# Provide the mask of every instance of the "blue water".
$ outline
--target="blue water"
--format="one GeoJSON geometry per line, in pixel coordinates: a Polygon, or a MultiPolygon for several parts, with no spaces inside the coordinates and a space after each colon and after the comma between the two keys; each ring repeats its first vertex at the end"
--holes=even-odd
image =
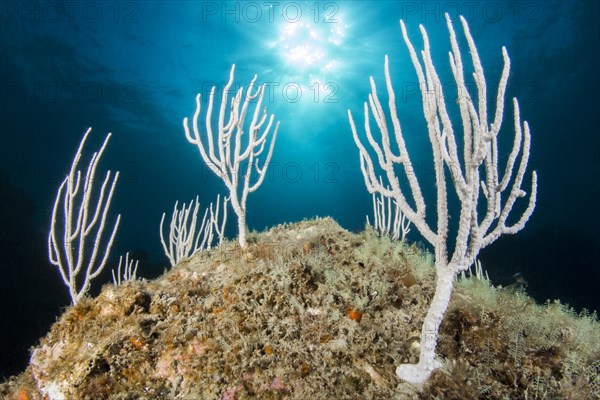
{"type": "MultiPolygon", "coordinates": [[[[519,271],[529,283],[529,291],[540,300],[558,297],[578,308],[600,309],[594,286],[599,279],[600,127],[599,83],[600,59],[599,3],[595,1],[485,2],[219,2],[165,1],[77,2],[0,2],[0,139],[2,290],[0,303],[8,325],[2,344],[17,343],[2,354],[2,374],[18,372],[30,346],[42,335],[69,299],[58,273],[47,261],[46,240],[54,198],[85,129],[93,127],[87,150],[94,151],[109,131],[113,133],[99,171],[120,170],[121,176],[110,212],[123,214],[110,266],[127,250],[141,260],[138,276],[154,277],[168,266],[158,235],[161,214],[171,211],[175,201],[186,202],[198,195],[205,206],[226,190],[222,182],[204,167],[196,147],[186,141],[181,120],[194,114],[196,93],[201,93],[204,102],[213,84],[219,90],[226,84],[232,64],[236,64],[235,87],[246,86],[255,73],[268,90],[263,103],[281,124],[268,178],[248,199],[248,226],[254,230],[317,216],[333,216],[345,229],[362,230],[366,215],[372,211],[371,198],[365,188],[347,117],[349,108],[362,128],[362,105],[370,91],[369,76],[373,75],[384,99],[383,58],[388,53],[399,113],[407,145],[433,213],[431,154],[414,70],[402,38],[398,21],[403,18],[415,47],[423,48],[418,26],[423,23],[429,35],[434,62],[447,90],[453,119],[459,116],[452,97],[452,77],[448,64],[449,38],[443,14],[449,12],[468,58],[457,15],[467,16],[488,80],[490,107],[502,66],[501,45],[508,49],[511,65],[501,149],[505,159],[512,143],[512,96],[518,97],[522,116],[532,127],[531,169],[539,171],[538,207],[522,233],[502,239],[482,252],[483,264],[494,282],[507,285],[519,271]]],[[[230,209],[229,238],[236,237],[234,215],[230,209]]],[[[92,291],[110,279],[104,274],[92,291]]],[[[460,136],[460,121],[456,118],[455,129],[460,136]]],[[[421,240],[414,231],[408,240],[421,240]]]]}

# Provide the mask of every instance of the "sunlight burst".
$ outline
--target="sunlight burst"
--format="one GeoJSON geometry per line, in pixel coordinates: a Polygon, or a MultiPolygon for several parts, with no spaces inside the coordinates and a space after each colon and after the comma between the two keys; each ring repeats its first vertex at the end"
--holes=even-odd
{"type": "Polygon", "coordinates": [[[316,73],[333,70],[337,66],[339,66],[339,61],[335,59],[336,48],[341,45],[344,35],[344,29],[338,21],[335,24],[323,22],[319,23],[307,22],[286,23],[283,24],[278,41],[278,45],[280,52],[282,58],[287,65],[299,71],[311,73],[316,73]]]}

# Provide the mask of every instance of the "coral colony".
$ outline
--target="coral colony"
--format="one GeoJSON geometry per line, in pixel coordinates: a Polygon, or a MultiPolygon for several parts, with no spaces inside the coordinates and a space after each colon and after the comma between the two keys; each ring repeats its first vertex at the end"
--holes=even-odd
{"type": "Polygon", "coordinates": [[[461,20],[475,71],[473,75],[476,84],[478,99],[472,99],[466,87],[462,58],[450,17],[446,15],[452,50],[449,54],[450,65],[457,86],[463,130],[464,159],[460,159],[453,127],[447,110],[441,83],[431,58],[429,40],[424,27],[420,26],[424,44],[421,62],[409,38],[404,23],[400,22],[403,36],[417,74],[422,92],[423,108],[434,158],[437,193],[437,227],[433,228],[426,221],[426,206],[407,151],[394,100],[395,96],[386,55],[385,62],[385,75],[394,137],[398,146],[397,155],[391,150],[390,134],[373,78],[370,79],[372,92],[364,106],[365,131],[369,142],[377,156],[377,160],[391,187],[384,187],[377,175],[372,158],[360,141],[351,112],[348,113],[354,139],[360,151],[361,167],[368,191],[393,199],[404,215],[435,249],[437,281],[436,291],[422,328],[419,363],[415,365],[400,365],[396,371],[399,378],[415,384],[423,384],[434,369],[440,366],[434,357],[440,323],[448,306],[455,276],[471,266],[482,248],[492,243],[502,235],[515,233],[522,229],[534,210],[537,191],[537,177],[534,171],[528,206],[515,224],[509,226],[506,222],[517,199],[526,195],[521,186],[526,172],[530,148],[530,132],[527,122],[521,123],[518,102],[513,98],[515,135],[512,150],[504,171],[499,171],[497,138],[503,118],[505,92],[511,63],[506,49],[502,49],[504,65],[498,88],[494,120],[489,125],[487,111],[487,89],[482,67],[475,44],[465,18],[461,20]],[[450,172],[451,182],[460,201],[459,227],[451,239],[455,241],[453,254],[448,255],[449,231],[449,218],[446,171],[450,172]],[[402,164],[417,208],[411,207],[401,189],[393,165],[402,164]],[[381,144],[376,142],[371,132],[369,108],[381,133],[381,144]],[[481,192],[486,203],[485,214],[482,219],[477,215],[481,192]],[[520,152],[520,163],[514,168],[520,152]],[[501,196],[506,192],[504,202],[501,196]]]}

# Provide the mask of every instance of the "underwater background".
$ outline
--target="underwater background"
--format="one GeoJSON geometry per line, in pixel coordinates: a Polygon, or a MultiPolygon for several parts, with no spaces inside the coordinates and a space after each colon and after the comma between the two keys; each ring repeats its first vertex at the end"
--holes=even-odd
{"type": "MultiPolygon", "coordinates": [[[[205,101],[212,86],[225,87],[232,64],[237,64],[234,87],[247,86],[255,73],[267,89],[264,104],[281,124],[270,169],[263,185],[248,197],[248,228],[260,231],[274,225],[319,216],[331,216],[345,229],[361,231],[373,207],[360,170],[358,151],[352,139],[347,114],[349,108],[362,127],[362,105],[370,91],[368,76],[373,76],[383,97],[383,57],[388,54],[399,116],[414,165],[429,205],[433,199],[434,178],[417,80],[397,22],[402,18],[417,49],[422,46],[418,24],[423,24],[429,36],[435,64],[443,82],[453,83],[448,62],[449,40],[444,14],[449,13],[463,45],[465,41],[456,16],[465,15],[478,47],[492,100],[502,67],[501,47],[505,45],[512,61],[501,140],[509,152],[513,136],[511,97],[518,97],[522,118],[532,126],[532,145],[529,167],[539,173],[537,209],[523,231],[514,236],[505,236],[482,251],[480,258],[494,285],[526,285],[526,291],[541,302],[557,298],[578,309],[599,310],[600,254],[600,101],[600,3],[596,1],[478,1],[453,2],[417,1],[224,2],[198,1],[3,1],[0,5],[0,322],[0,376],[21,372],[29,358],[28,348],[36,343],[71,300],[57,270],[47,260],[47,233],[57,188],[67,172],[82,135],[90,125],[93,129],[84,160],[99,147],[108,132],[113,134],[98,171],[119,170],[121,175],[111,207],[112,219],[119,213],[123,216],[108,267],[93,285],[92,296],[110,279],[110,271],[127,251],[140,262],[138,277],[155,278],[169,266],[160,243],[159,225],[163,211],[170,217],[175,200],[187,203],[198,195],[204,207],[225,191],[224,184],[205,167],[195,147],[186,141],[181,120],[194,114],[196,93],[205,101]]],[[[227,237],[236,237],[235,215],[230,208],[227,237]]],[[[413,229],[407,240],[421,240],[413,229]]],[[[450,88],[447,104],[454,105],[450,88]]]]}

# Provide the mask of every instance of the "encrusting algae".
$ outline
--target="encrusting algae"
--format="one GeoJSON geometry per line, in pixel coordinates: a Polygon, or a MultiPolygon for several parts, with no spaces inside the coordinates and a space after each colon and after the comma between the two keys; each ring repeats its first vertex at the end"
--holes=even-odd
{"type": "Polygon", "coordinates": [[[578,314],[557,302],[537,305],[522,292],[493,287],[487,281],[466,277],[457,284],[441,330],[437,353],[443,356],[443,368],[435,372],[421,391],[397,379],[395,372],[397,364],[418,361],[420,328],[434,291],[435,275],[431,255],[413,245],[381,238],[369,230],[357,235],[345,230],[329,217],[284,225],[248,237],[248,247],[242,251],[232,240],[185,260],[154,281],[137,280],[118,286],[106,285],[96,299],[84,299],[64,313],[32,353],[30,364],[26,371],[0,385],[2,399],[223,399],[589,399],[600,398],[600,327],[595,314],[578,314]]]}

